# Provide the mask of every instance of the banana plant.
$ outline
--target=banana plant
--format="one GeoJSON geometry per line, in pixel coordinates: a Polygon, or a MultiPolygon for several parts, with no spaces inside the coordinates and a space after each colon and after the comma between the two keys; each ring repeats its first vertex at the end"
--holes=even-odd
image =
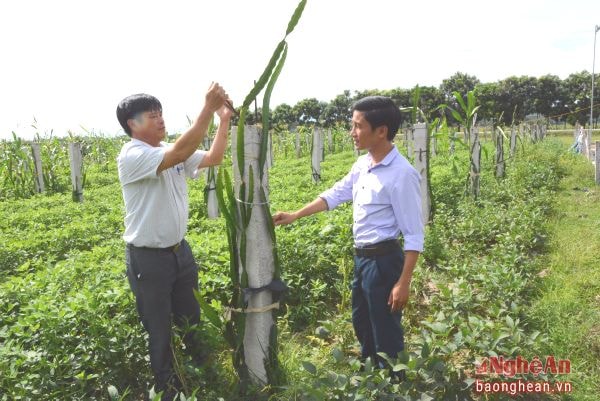
{"type": "Polygon", "coordinates": [[[225,219],[230,255],[231,300],[225,317],[219,317],[215,310],[206,302],[200,301],[205,314],[213,324],[219,325],[224,320],[224,336],[233,350],[232,361],[239,378],[238,389],[241,395],[250,391],[250,386],[281,385],[285,380],[277,358],[277,329],[275,323],[276,308],[257,308],[250,305],[258,298],[251,292],[260,288],[249,288],[250,280],[260,269],[266,269],[257,262],[257,252],[266,258],[265,264],[273,268],[266,274],[272,276],[270,288],[266,293],[270,296],[275,293],[274,283],[280,283],[280,268],[276,247],[275,231],[268,203],[266,184],[267,179],[266,168],[270,122],[270,100],[273,89],[285,62],[288,50],[287,37],[295,28],[306,5],[306,0],[301,0],[297,6],[289,22],[283,38],[276,47],[265,69],[240,106],[236,132],[232,134],[232,153],[235,184],[225,168],[220,168],[217,175],[217,197],[220,211],[225,219]],[[246,127],[245,122],[251,104],[263,90],[262,121],[262,133],[255,127],[246,127]],[[246,149],[249,139],[246,135],[258,138],[258,143],[246,149]],[[264,323],[270,326],[265,331],[264,323]],[[262,227],[256,227],[257,220],[262,227]],[[247,156],[253,160],[246,160],[247,156]]]}
{"type": "Polygon", "coordinates": [[[420,100],[420,87],[417,85],[413,91],[412,106],[400,108],[400,112],[410,113],[411,117],[411,124],[413,147],[415,153],[413,163],[415,167],[421,175],[421,194],[424,224],[432,222],[435,211],[435,204],[433,195],[430,184],[431,180],[430,161],[432,131],[439,123],[439,118],[435,118],[432,122],[428,122],[428,118],[419,106],[420,100]]]}
{"type": "Polygon", "coordinates": [[[469,175],[467,181],[467,189],[476,200],[479,193],[479,184],[481,148],[476,127],[477,112],[480,106],[476,104],[476,99],[474,91],[468,91],[466,102],[458,91],[452,92],[460,107],[460,111],[448,106],[448,108],[454,118],[464,129],[466,140],[470,149],[470,164],[469,175]]]}

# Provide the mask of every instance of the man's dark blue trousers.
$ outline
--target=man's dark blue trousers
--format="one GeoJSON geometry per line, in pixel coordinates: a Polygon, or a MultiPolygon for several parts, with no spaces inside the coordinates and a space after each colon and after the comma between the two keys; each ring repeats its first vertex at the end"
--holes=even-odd
{"type": "Polygon", "coordinates": [[[354,274],[352,284],[352,320],[355,332],[361,346],[362,359],[369,357],[382,368],[385,366],[384,360],[376,354],[382,352],[395,359],[400,351],[404,350],[404,335],[401,323],[402,311],[391,312],[391,307],[388,303],[390,292],[402,273],[404,261],[404,253],[400,247],[382,255],[370,256],[360,256],[354,255],[354,274]]]}

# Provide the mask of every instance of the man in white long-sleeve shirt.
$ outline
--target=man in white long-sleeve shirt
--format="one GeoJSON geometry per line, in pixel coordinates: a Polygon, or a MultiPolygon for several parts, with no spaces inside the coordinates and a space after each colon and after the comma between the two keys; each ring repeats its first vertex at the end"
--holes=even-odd
{"type": "MultiPolygon", "coordinates": [[[[272,217],[276,225],[293,223],[296,219],[322,211],[333,209],[343,202],[353,201],[353,232],[355,249],[354,264],[354,278],[352,284],[352,318],[355,332],[360,343],[363,358],[371,357],[383,368],[384,362],[376,353],[383,352],[394,358],[404,347],[404,338],[401,323],[401,311],[408,301],[412,273],[418,257],[424,246],[424,229],[422,219],[419,173],[398,151],[393,142],[400,124],[400,112],[391,99],[381,96],[371,96],[359,100],[353,105],[352,128],[351,132],[356,148],[368,150],[367,154],[358,158],[347,175],[304,207],[293,213],[278,212],[272,217]],[[404,241],[403,252],[397,239],[401,233],[404,241]]],[[[399,376],[403,378],[403,371],[399,376]]]]}
{"type": "MultiPolygon", "coordinates": [[[[213,82],[206,95],[204,107],[193,125],[172,144],[163,142],[166,133],[161,104],[155,97],[145,94],[138,94],[127,97],[120,102],[117,109],[117,117],[121,126],[132,139],[123,146],[117,159],[119,176],[126,210],[124,239],[126,243],[126,270],[129,283],[136,299],[136,305],[140,319],[149,336],[149,350],[151,367],[154,375],[154,388],[156,392],[163,392],[163,400],[171,400],[181,387],[172,367],[171,332],[172,317],[178,326],[197,325],[200,320],[200,310],[193,290],[198,288],[198,268],[185,237],[189,211],[186,177],[197,178],[199,169],[220,164],[227,144],[227,135],[231,113],[224,103],[229,99],[222,87],[213,82]],[[219,129],[210,149],[206,151],[197,149],[204,137],[215,111],[220,119],[219,129]]],[[[192,332],[188,332],[183,338],[187,348],[198,348],[192,332]]]]}

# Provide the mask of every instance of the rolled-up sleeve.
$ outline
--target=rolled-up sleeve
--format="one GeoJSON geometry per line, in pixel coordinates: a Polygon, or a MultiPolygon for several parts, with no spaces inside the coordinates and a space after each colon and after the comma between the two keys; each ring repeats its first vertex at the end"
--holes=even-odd
{"type": "Polygon", "coordinates": [[[420,182],[421,178],[419,174],[416,170],[409,170],[396,184],[392,190],[392,206],[397,223],[403,235],[404,241],[404,250],[412,250],[422,252],[424,247],[424,226],[422,216],[422,209],[420,187],[420,182]]]}
{"type": "Polygon", "coordinates": [[[318,195],[318,196],[326,201],[329,210],[332,210],[342,203],[352,200],[352,191],[356,170],[356,164],[352,166],[352,167],[349,173],[340,180],[335,183],[332,187],[318,195]]]}

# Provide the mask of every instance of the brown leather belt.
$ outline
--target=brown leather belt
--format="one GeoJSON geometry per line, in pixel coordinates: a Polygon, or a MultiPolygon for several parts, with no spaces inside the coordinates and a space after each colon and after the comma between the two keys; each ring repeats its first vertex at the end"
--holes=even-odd
{"type": "Polygon", "coordinates": [[[397,239],[393,239],[391,240],[387,240],[363,247],[356,247],[354,248],[356,256],[369,257],[383,255],[390,253],[398,249],[400,249],[400,245],[397,239]]]}

